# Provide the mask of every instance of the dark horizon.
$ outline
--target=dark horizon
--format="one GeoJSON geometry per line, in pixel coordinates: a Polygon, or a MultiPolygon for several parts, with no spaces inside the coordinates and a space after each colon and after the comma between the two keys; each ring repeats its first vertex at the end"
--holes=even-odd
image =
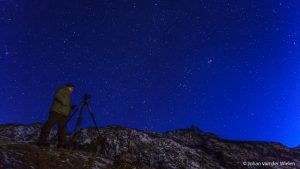
{"type": "MultiPolygon", "coordinates": [[[[84,94],[89,93],[93,96],[90,102],[100,126],[115,124],[129,127],[162,132],[179,128],[186,128],[194,124],[202,130],[211,132],[223,138],[234,140],[258,140],[279,142],[290,147],[294,147],[300,144],[300,36],[300,2],[293,0],[282,1],[278,0],[255,0],[244,2],[232,0],[222,2],[215,0],[209,1],[159,0],[143,1],[131,0],[107,0],[43,1],[33,0],[29,2],[18,0],[1,0],[0,5],[0,96],[2,100],[0,107],[0,123],[24,123],[45,122],[56,89],[70,82],[77,86],[72,96],[73,104],[79,104],[84,94]]],[[[93,124],[86,112],[83,127],[93,124]]],[[[69,127],[74,127],[74,119],[69,127]]]]}

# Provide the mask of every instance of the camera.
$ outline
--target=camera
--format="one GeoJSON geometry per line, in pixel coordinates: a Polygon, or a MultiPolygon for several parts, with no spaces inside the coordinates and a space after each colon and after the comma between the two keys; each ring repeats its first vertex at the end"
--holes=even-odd
{"type": "Polygon", "coordinates": [[[92,96],[91,95],[86,93],[84,96],[84,100],[87,101],[90,99],[91,99],[92,96]]]}

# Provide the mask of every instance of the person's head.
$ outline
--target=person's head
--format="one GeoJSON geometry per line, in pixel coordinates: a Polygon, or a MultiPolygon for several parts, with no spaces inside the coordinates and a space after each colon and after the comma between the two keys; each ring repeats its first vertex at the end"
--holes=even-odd
{"type": "Polygon", "coordinates": [[[66,87],[69,91],[71,93],[74,91],[75,87],[73,84],[67,84],[66,87]]]}

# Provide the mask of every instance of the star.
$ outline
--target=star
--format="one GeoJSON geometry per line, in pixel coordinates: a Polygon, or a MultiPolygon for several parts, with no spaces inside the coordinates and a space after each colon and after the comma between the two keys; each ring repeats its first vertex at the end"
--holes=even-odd
{"type": "Polygon", "coordinates": [[[214,61],[211,59],[210,59],[206,62],[209,64],[210,64],[214,61]]]}

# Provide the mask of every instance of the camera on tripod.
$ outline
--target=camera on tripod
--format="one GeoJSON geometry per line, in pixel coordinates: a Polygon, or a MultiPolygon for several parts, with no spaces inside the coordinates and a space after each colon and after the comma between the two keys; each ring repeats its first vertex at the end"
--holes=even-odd
{"type": "Polygon", "coordinates": [[[93,97],[90,94],[86,93],[85,92],[82,103],[78,107],[77,109],[73,111],[72,115],[70,116],[69,120],[75,115],[78,110],[79,112],[79,113],[78,117],[76,121],[75,128],[73,131],[71,138],[70,137],[71,142],[73,142],[79,130],[79,127],[83,118],[83,112],[85,107],[87,107],[89,113],[95,126],[97,131],[100,137],[101,135],[101,134],[97,125],[96,119],[90,105],[89,100],[93,97]]]}

